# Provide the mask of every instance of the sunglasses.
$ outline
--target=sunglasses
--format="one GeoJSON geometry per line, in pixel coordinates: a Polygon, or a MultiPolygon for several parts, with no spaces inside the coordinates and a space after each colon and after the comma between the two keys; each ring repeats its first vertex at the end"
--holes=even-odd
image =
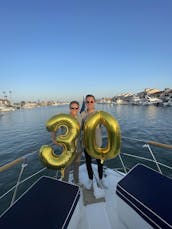
{"type": "Polygon", "coordinates": [[[78,110],[80,108],[78,107],[71,107],[70,109],[74,110],[78,110]]]}
{"type": "Polygon", "coordinates": [[[94,101],[86,101],[86,103],[94,103],[94,101]]]}

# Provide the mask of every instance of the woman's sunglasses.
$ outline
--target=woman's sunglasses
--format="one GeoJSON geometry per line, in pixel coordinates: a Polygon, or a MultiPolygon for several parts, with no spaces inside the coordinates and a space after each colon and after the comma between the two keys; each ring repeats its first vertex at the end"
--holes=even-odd
{"type": "Polygon", "coordinates": [[[74,110],[78,110],[80,108],[78,107],[71,107],[70,109],[74,110]]]}

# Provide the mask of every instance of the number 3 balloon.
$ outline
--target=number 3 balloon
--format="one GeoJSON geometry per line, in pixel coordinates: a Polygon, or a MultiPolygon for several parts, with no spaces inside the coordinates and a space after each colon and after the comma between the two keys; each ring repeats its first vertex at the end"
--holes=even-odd
{"type": "Polygon", "coordinates": [[[59,169],[64,170],[64,168],[68,166],[74,159],[75,157],[76,139],[79,133],[80,126],[77,120],[73,118],[68,114],[59,114],[52,117],[52,118],[47,121],[46,126],[47,130],[56,132],[57,130],[63,126],[64,126],[66,130],[65,134],[57,136],[56,139],[57,144],[61,145],[63,148],[62,152],[60,155],[56,155],[53,150],[51,146],[45,145],[41,147],[40,152],[40,157],[45,166],[52,169],[59,169]]]}

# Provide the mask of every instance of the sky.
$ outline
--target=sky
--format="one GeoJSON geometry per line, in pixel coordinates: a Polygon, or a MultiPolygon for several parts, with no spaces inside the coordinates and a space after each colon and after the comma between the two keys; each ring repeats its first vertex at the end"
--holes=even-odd
{"type": "Polygon", "coordinates": [[[146,88],[156,88],[160,90],[164,90],[164,88],[172,88],[172,0],[54,0],[8,0],[0,2],[0,99],[6,95],[14,101],[60,100],[68,101],[73,99],[82,100],[83,96],[87,94],[94,94],[96,98],[107,97],[112,97],[118,94],[126,92],[136,93],[142,91],[146,88]]]}

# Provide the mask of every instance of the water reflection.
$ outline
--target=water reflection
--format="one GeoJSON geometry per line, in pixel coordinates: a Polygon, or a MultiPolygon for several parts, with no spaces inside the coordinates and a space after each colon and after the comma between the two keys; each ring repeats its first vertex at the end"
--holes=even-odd
{"type": "Polygon", "coordinates": [[[156,119],[158,114],[158,110],[159,108],[155,106],[148,106],[145,110],[145,114],[147,119],[149,120],[154,119],[156,119]]]}

